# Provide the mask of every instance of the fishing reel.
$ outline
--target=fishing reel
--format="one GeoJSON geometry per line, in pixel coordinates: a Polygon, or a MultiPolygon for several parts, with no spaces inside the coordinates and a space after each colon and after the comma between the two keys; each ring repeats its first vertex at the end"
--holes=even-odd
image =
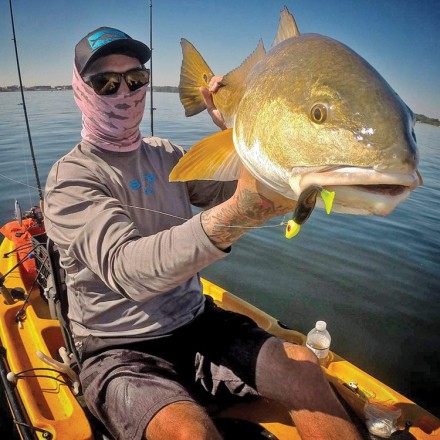
{"type": "MultiPolygon", "coordinates": [[[[39,206],[34,206],[29,210],[23,213],[20,204],[16,199],[15,204],[15,218],[18,222],[21,227],[24,219],[31,219],[35,222],[37,227],[42,227],[44,223],[44,218],[42,210],[39,206]]],[[[15,235],[19,236],[24,233],[18,233],[15,235]]]]}

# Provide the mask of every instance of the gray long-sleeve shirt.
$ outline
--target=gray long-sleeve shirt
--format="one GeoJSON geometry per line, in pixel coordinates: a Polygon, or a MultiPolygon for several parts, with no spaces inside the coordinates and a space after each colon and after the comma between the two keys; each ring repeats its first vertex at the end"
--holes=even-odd
{"type": "Polygon", "coordinates": [[[153,337],[166,334],[192,320],[203,308],[204,301],[198,273],[202,268],[227,255],[211,243],[202,228],[199,214],[193,216],[191,204],[203,208],[214,206],[232,196],[236,183],[201,182],[169,183],[168,177],[171,170],[183,154],[183,150],[163,138],[144,138],[142,146],[134,152],[116,153],[105,151],[83,142],[54,164],[47,178],[45,204],[45,222],[47,234],[58,246],[62,266],[66,269],[70,320],[74,334],[79,341],[90,334],[102,337],[153,337]]]}

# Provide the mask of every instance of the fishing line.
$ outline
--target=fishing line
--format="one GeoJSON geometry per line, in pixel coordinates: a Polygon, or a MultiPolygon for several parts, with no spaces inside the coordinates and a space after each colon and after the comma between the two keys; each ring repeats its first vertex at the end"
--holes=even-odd
{"type": "Polygon", "coordinates": [[[27,183],[27,189],[28,193],[29,205],[32,206],[32,201],[31,188],[33,188],[29,185],[30,183],[30,178],[28,169],[28,165],[27,161],[25,157],[24,151],[22,151],[23,155],[23,162],[25,174],[25,178],[27,183]]]}
{"type": "MultiPolygon", "coordinates": [[[[218,224],[217,226],[228,228],[254,229],[272,228],[286,225],[285,216],[284,216],[282,221],[278,224],[272,225],[252,226],[226,225],[218,224]]],[[[148,208],[125,204],[121,204],[120,206],[125,207],[136,209],[143,210],[162,215],[175,218],[180,220],[187,221],[190,219],[185,218],[168,213],[161,211],[148,208]]],[[[38,188],[13,179],[4,175],[0,173],[0,176],[4,178],[12,181],[15,183],[35,189],[39,189],[38,188]]],[[[41,191],[45,192],[44,190],[41,191]]]]}
{"type": "MultiPolygon", "coordinates": [[[[229,225],[216,224],[216,226],[219,226],[227,228],[232,228],[251,229],[255,229],[270,228],[282,226],[287,224],[285,221],[285,215],[282,221],[278,224],[274,225],[252,226],[229,225]]],[[[135,209],[144,210],[163,215],[186,221],[191,220],[189,219],[178,216],[160,211],[151,209],[152,208],[139,207],[132,205],[121,204],[120,206],[133,208],[135,209]]]]}
{"type": "Polygon", "coordinates": [[[5,175],[1,173],[0,172],[0,176],[15,183],[19,184],[23,186],[25,186],[32,189],[37,189],[38,191],[38,187],[27,184],[20,181],[18,181],[5,175]]]}
{"type": "MultiPolygon", "coordinates": [[[[17,148],[17,157],[21,151],[21,163],[19,158],[16,163],[21,164],[21,169],[23,170],[25,181],[26,179],[27,184],[23,183],[23,186],[27,187],[27,192],[29,201],[29,205],[32,206],[32,199],[31,190],[38,189],[37,187],[30,185],[29,167],[28,158],[26,153],[24,143],[25,145],[25,137],[21,129],[20,130],[21,139],[17,143],[18,147],[17,148]]],[[[9,180],[14,181],[11,177],[9,180]]]]}

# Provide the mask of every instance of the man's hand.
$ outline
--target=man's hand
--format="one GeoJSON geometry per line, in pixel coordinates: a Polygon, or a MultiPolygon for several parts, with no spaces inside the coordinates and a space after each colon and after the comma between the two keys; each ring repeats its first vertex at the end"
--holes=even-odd
{"type": "Polygon", "coordinates": [[[200,91],[202,94],[207,110],[211,117],[213,121],[221,130],[225,130],[227,127],[223,118],[220,112],[216,107],[213,101],[213,93],[216,93],[221,86],[221,80],[224,78],[221,76],[213,76],[210,81],[209,88],[204,87],[200,87],[200,91]]]}
{"type": "Polygon", "coordinates": [[[202,213],[201,220],[205,232],[212,242],[220,249],[225,249],[229,247],[245,233],[249,231],[253,228],[258,228],[270,219],[277,216],[285,214],[294,210],[296,202],[281,195],[269,189],[258,181],[243,167],[235,193],[230,199],[217,206],[202,213]]]}
{"type": "MultiPolygon", "coordinates": [[[[282,195],[272,190],[254,178],[248,170],[244,166],[242,168],[235,195],[243,194],[245,193],[252,194],[256,201],[259,199],[266,204],[268,208],[261,216],[255,217],[255,220],[259,220],[262,224],[271,218],[291,212],[295,209],[297,202],[282,195]]],[[[242,211],[255,211],[255,206],[249,205],[247,206],[243,201],[236,206],[242,211]]]]}

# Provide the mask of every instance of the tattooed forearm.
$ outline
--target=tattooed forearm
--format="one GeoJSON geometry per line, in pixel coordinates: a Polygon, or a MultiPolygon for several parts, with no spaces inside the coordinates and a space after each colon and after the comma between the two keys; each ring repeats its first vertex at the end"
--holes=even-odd
{"type": "Polygon", "coordinates": [[[216,246],[221,249],[226,249],[246,232],[251,228],[261,226],[267,219],[276,215],[276,208],[272,201],[257,193],[248,190],[244,190],[237,193],[229,200],[209,210],[202,213],[201,217],[202,225],[207,235],[216,246]]]}

